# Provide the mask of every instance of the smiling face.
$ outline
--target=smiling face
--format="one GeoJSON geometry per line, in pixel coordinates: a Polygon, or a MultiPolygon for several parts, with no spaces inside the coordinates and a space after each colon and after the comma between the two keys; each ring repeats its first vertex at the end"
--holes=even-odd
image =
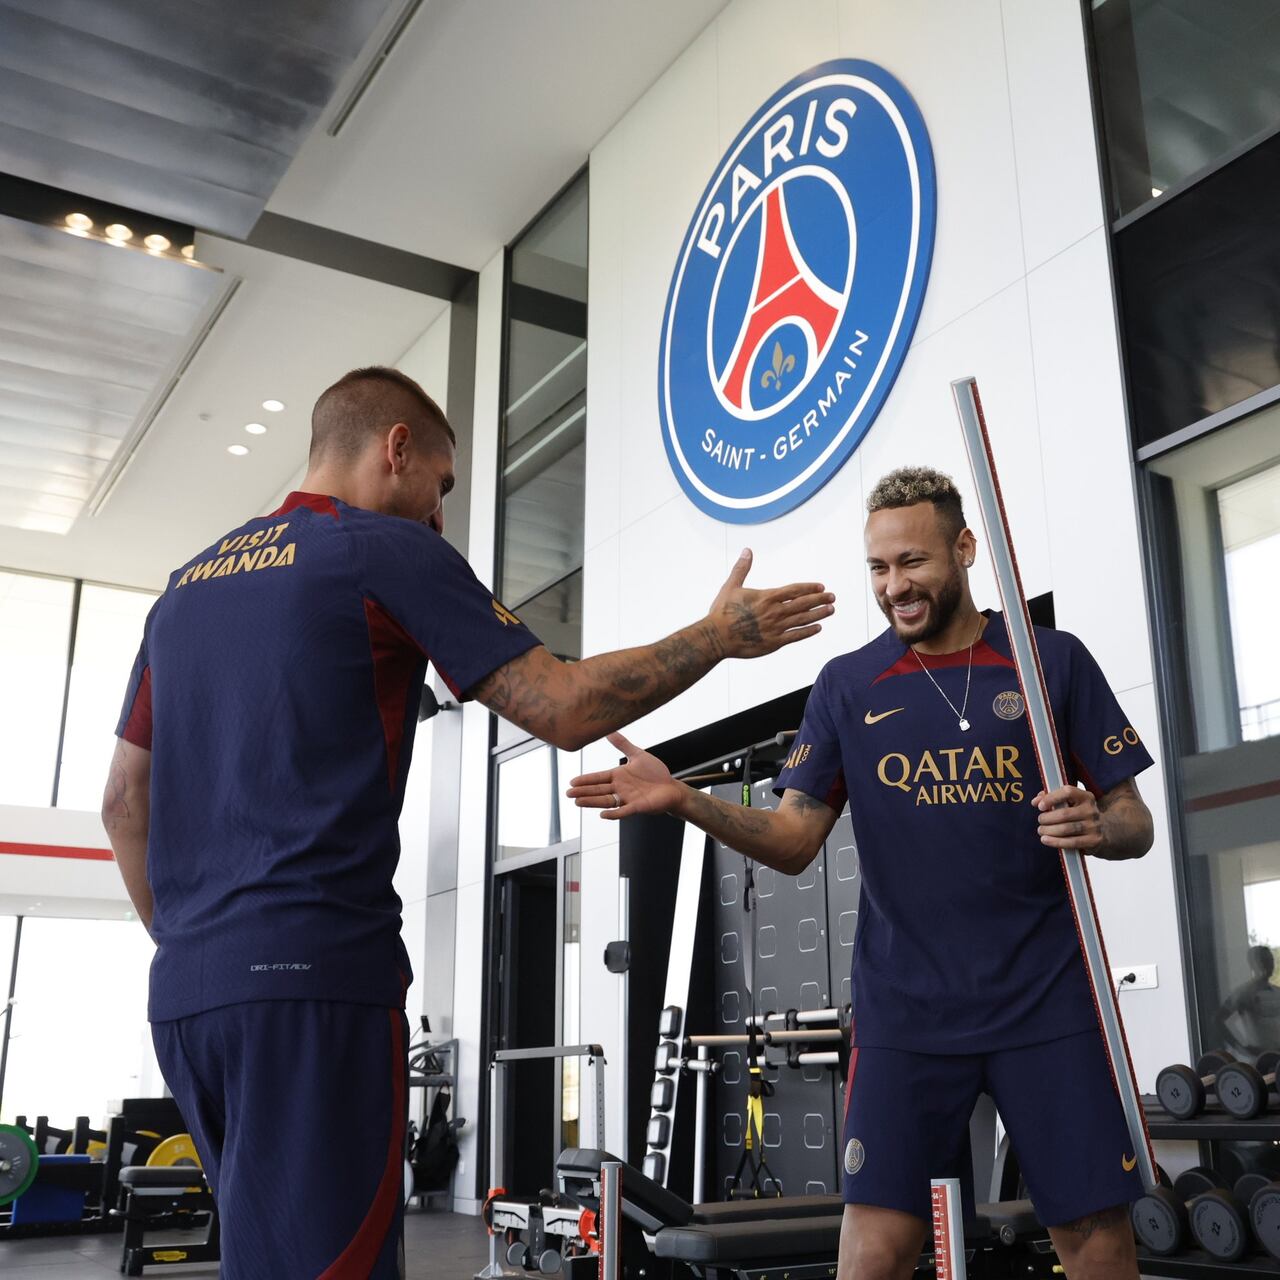
{"type": "Polygon", "coordinates": [[[908,645],[926,642],[943,632],[969,598],[967,570],[973,558],[976,543],[972,532],[965,527],[953,539],[937,507],[928,500],[906,506],[881,508],[870,515],[864,531],[867,560],[876,601],[900,639],[908,645]]]}

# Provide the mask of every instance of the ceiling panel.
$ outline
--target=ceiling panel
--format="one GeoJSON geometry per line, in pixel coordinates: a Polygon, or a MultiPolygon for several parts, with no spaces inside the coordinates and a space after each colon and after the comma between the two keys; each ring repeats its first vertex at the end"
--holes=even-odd
{"type": "Polygon", "coordinates": [[[176,4],[167,0],[0,0],[0,171],[225,234],[245,236],[388,5],[388,0],[279,0],[271,6],[239,1],[176,4]]]}
{"type": "Polygon", "coordinates": [[[221,287],[220,275],[191,265],[0,216],[0,524],[66,533],[128,434],[188,348],[204,311],[221,287]]]}

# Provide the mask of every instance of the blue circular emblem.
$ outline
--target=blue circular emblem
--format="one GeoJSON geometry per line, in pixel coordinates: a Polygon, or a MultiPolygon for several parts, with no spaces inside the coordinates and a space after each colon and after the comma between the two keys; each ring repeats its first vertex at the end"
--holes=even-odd
{"type": "Polygon", "coordinates": [[[772,519],[802,503],[833,476],[862,440],[888,394],[908,348],[925,292],[935,232],[936,184],[929,139],[915,102],[896,79],[868,61],[840,60],[818,65],[785,85],[764,104],[734,141],[702,197],[684,241],[668,293],[660,347],[659,400],[664,442],[672,468],[689,498],[703,511],[726,522],[753,523],[772,519]]]}

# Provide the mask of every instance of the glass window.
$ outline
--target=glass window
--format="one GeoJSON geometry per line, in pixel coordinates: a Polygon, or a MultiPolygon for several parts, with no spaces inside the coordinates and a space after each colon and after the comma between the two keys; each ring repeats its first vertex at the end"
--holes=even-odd
{"type": "Polygon", "coordinates": [[[581,603],[586,415],[587,183],[585,175],[573,184],[511,249],[508,294],[507,377],[501,472],[501,596],[559,657],[581,657],[581,603]]]}
{"type": "Polygon", "coordinates": [[[51,801],[66,677],[67,651],[74,585],[70,581],[0,571],[0,735],[0,804],[48,806],[51,801]]]}
{"type": "Polygon", "coordinates": [[[81,592],[56,805],[61,808],[96,811],[100,807],[104,784],[115,743],[114,733],[131,668],[141,641],[146,617],[156,598],[155,594],[85,583],[81,592]]]}
{"type": "Polygon", "coordinates": [[[29,917],[24,918],[3,1103],[6,1120],[17,1114],[47,1115],[55,1126],[70,1127],[77,1115],[87,1115],[95,1126],[101,1126],[111,1102],[127,1097],[156,1096],[161,1092],[146,1015],[148,972],[155,947],[141,925],[133,921],[29,917]],[[89,982],[89,974],[111,975],[108,982],[89,982]]]}
{"type": "Polygon", "coordinates": [[[497,768],[497,846],[495,860],[501,860],[544,849],[580,836],[580,810],[564,794],[569,782],[579,771],[580,755],[542,745],[500,762],[497,768]]]}
{"type": "Polygon", "coordinates": [[[1186,899],[1202,1044],[1248,1056],[1280,1043],[1280,992],[1275,985],[1273,949],[1280,946],[1280,672],[1275,657],[1280,620],[1280,409],[1265,412],[1153,460],[1148,466],[1165,633],[1165,695],[1177,747],[1186,899]]]}
{"type": "Polygon", "coordinates": [[[1275,129],[1280,116],[1280,7],[1262,0],[1118,0],[1094,0],[1090,7],[1116,216],[1126,214],[1275,129]]]}

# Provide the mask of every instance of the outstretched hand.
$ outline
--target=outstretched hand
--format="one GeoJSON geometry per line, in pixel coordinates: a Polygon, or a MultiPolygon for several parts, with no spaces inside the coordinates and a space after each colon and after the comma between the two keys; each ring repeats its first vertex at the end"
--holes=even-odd
{"type": "Polygon", "coordinates": [[[712,605],[708,617],[719,633],[727,656],[750,658],[772,653],[784,645],[808,638],[821,630],[821,620],[834,613],[834,594],[826,591],[822,583],[795,583],[775,589],[751,589],[743,585],[752,564],[752,552],[748,549],[743,551],[712,605]]]}
{"type": "Polygon", "coordinates": [[[624,765],[574,778],[566,794],[575,801],[578,807],[604,810],[602,817],[612,820],[644,813],[670,812],[678,804],[685,786],[674,779],[665,765],[654,756],[633,744],[620,733],[612,733],[607,740],[628,759],[624,765]]]}

